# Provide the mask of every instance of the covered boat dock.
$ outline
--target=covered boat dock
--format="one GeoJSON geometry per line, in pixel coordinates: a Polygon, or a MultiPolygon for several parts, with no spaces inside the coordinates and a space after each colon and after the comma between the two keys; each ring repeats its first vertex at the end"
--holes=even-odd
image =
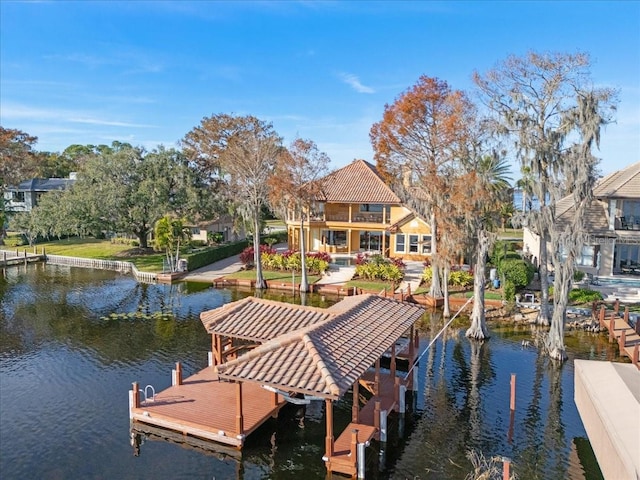
{"type": "Polygon", "coordinates": [[[403,406],[405,383],[395,372],[396,342],[404,335],[409,337],[407,356],[411,359],[416,355],[416,336],[413,325],[425,313],[422,307],[374,295],[349,296],[326,310],[249,297],[201,314],[201,320],[212,337],[212,349],[208,367],[183,381],[179,364],[174,372],[174,385],[151,398],[143,399],[137,383],[130,392],[130,417],[132,421],[170,429],[177,432],[241,448],[245,438],[271,416],[275,416],[286,402],[303,403],[316,400],[324,402],[326,411],[325,463],[329,471],[355,476],[364,463],[357,464],[367,443],[381,434],[381,422],[385,422],[387,413],[403,406]],[[336,440],[333,427],[333,402],[343,397],[349,390],[353,390],[352,421],[336,440]],[[380,359],[385,353],[391,357],[389,371],[381,374],[380,359]],[[368,389],[371,394],[369,401],[360,406],[360,387],[368,389]]]}

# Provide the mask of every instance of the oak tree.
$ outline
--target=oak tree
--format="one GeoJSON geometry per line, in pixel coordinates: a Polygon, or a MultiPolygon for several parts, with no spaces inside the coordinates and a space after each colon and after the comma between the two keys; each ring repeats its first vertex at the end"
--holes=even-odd
{"type": "Polygon", "coordinates": [[[272,124],[251,116],[236,116],[225,114],[218,114],[203,119],[201,123],[186,135],[182,143],[186,154],[197,166],[202,175],[206,175],[213,182],[217,182],[218,187],[225,189],[228,200],[232,203],[243,218],[252,225],[254,250],[254,262],[256,270],[256,288],[260,289],[267,288],[263,277],[260,253],[260,241],[262,208],[268,203],[269,191],[269,179],[273,174],[277,159],[282,150],[282,141],[273,128],[272,124]]]}

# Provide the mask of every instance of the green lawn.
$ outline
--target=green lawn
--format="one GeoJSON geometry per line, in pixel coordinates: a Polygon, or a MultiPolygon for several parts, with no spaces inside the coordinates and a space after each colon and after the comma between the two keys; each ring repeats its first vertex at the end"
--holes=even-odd
{"type": "MultiPolygon", "coordinates": [[[[491,291],[485,290],[484,297],[485,295],[485,299],[492,300],[502,300],[502,294],[498,292],[491,291]]],[[[473,295],[473,291],[469,291],[467,292],[460,292],[452,293],[451,296],[469,298],[473,295]]]]}
{"type": "Polygon", "coordinates": [[[383,289],[390,293],[394,287],[393,285],[387,282],[382,281],[368,280],[349,280],[345,285],[346,287],[351,288],[355,287],[363,290],[381,292],[383,289]]]}
{"type": "MultiPolygon", "coordinates": [[[[267,281],[273,281],[292,282],[293,277],[291,272],[263,270],[263,278],[267,281]]],[[[256,276],[255,270],[245,270],[237,272],[225,276],[227,279],[250,280],[254,280],[256,276]]],[[[308,275],[307,279],[309,284],[312,284],[318,281],[321,277],[317,275],[308,275]]],[[[301,278],[299,273],[296,273],[294,282],[299,283],[301,278]]]]}
{"type": "MultiPolygon", "coordinates": [[[[38,252],[42,251],[43,247],[47,254],[106,260],[128,261],[134,264],[140,271],[155,272],[162,272],[163,266],[164,253],[157,253],[133,256],[124,256],[122,253],[132,249],[130,245],[115,243],[110,242],[112,241],[90,238],[81,238],[76,237],[57,241],[40,243],[36,245],[38,252]]],[[[27,251],[33,251],[33,247],[21,247],[27,249],[27,251]]]]}

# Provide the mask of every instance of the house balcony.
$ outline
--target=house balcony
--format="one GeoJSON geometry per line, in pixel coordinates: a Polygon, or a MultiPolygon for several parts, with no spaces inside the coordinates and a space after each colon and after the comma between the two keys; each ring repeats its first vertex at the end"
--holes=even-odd
{"type": "Polygon", "coordinates": [[[365,224],[390,224],[390,219],[384,219],[382,214],[360,213],[359,211],[358,213],[352,214],[351,221],[349,219],[349,215],[344,213],[338,214],[326,214],[326,220],[328,222],[358,223],[365,224]]]}
{"type": "Polygon", "coordinates": [[[616,217],[615,222],[615,230],[629,230],[640,231],[640,218],[635,218],[633,215],[628,217],[616,217]]]}

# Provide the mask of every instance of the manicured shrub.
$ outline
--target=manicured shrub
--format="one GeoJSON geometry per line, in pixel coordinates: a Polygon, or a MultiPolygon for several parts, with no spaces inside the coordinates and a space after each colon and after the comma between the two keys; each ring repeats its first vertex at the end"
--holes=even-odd
{"type": "MultiPolygon", "coordinates": [[[[252,266],[254,262],[254,250],[253,245],[244,249],[241,253],[239,258],[242,263],[247,266],[252,266]]],[[[265,253],[276,253],[273,249],[267,245],[260,245],[260,251],[261,255],[265,253]]]]}
{"type": "Polygon", "coordinates": [[[381,280],[395,282],[401,281],[404,276],[404,263],[395,259],[390,259],[378,254],[371,255],[367,254],[358,254],[356,258],[356,268],[355,273],[357,277],[370,280],[381,280]]]}
{"type": "Polygon", "coordinates": [[[473,285],[473,275],[469,272],[460,270],[450,271],[449,280],[449,285],[460,287],[467,287],[473,285]]]}
{"type": "Polygon", "coordinates": [[[508,259],[501,262],[499,269],[499,274],[504,277],[505,283],[510,280],[517,290],[525,287],[533,280],[535,268],[527,261],[520,259],[508,259]]]}
{"type": "Polygon", "coordinates": [[[515,302],[516,287],[512,280],[506,280],[504,286],[503,290],[504,294],[504,299],[508,302],[515,302]]]}

